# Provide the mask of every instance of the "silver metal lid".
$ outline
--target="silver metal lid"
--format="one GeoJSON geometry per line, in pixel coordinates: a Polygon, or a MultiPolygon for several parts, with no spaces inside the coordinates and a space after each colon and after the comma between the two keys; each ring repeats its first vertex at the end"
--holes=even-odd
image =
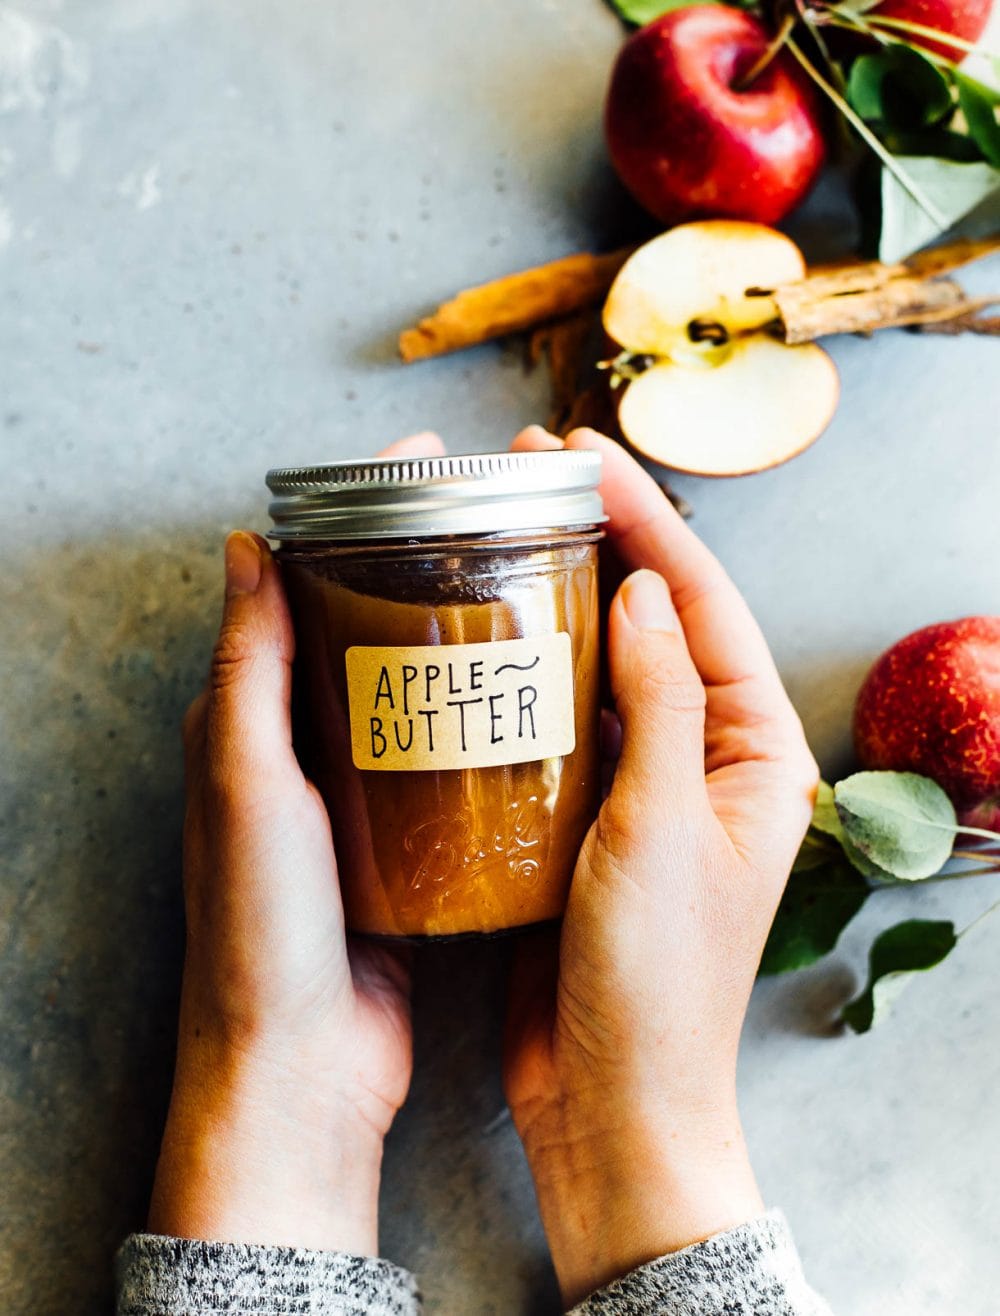
{"type": "Polygon", "coordinates": [[[446,535],[480,534],[595,525],[606,520],[598,487],[602,462],[598,453],[576,450],[451,456],[334,463],[330,465],[270,470],[266,482],[274,497],[268,508],[274,525],[269,537],[283,541],[418,538],[446,535]]]}

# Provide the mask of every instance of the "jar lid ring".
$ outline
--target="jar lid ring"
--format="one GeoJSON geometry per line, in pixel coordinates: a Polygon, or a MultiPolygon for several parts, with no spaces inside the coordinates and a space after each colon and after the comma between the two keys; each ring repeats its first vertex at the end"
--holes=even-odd
{"type": "Polygon", "coordinates": [[[606,520],[598,488],[601,468],[600,454],[587,450],[540,451],[351,461],[269,470],[266,482],[273,496],[269,509],[274,524],[269,536],[281,541],[359,540],[477,534],[596,525],[606,520]]]}

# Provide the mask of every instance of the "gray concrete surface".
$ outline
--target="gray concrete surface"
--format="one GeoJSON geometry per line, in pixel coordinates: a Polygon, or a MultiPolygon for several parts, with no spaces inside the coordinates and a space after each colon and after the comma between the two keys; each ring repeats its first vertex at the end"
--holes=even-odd
{"type": "MultiPolygon", "coordinates": [[[[628,220],[602,155],[598,111],[619,26],[597,0],[345,4],[170,0],[23,0],[0,7],[0,377],[4,502],[0,973],[0,1309],[12,1316],[106,1312],[111,1252],[125,1231],[141,1224],[168,1086],[181,941],[178,871],[181,792],[176,722],[200,680],[218,610],[220,539],[229,525],[262,524],[267,466],[364,454],[405,431],[436,426],[456,448],[493,449],[545,411],[545,381],[524,375],[516,351],[492,347],[404,371],[392,357],[396,329],[460,284],[618,236],[628,220]]],[[[747,1126],[768,1200],[788,1210],[810,1273],[844,1316],[993,1316],[1000,1309],[997,936],[987,921],[942,968],[913,986],[885,1030],[865,1038],[832,1035],[828,1020],[856,982],[872,932],[903,909],[970,920],[996,893],[986,881],[876,898],[831,962],[757,989],[746,1034],[742,1078],[747,1126]]],[[[848,763],[852,695],[870,658],[897,635],[932,619],[999,610],[998,346],[900,335],[835,343],[844,400],[826,437],[792,465],[749,480],[677,483],[696,506],[696,527],[727,561],[758,613],[828,773],[848,763]]],[[[418,1079],[387,1150],[383,1249],[419,1271],[436,1316],[551,1311],[554,1291],[525,1166],[503,1108],[495,1064],[503,948],[466,946],[425,956],[418,979],[418,1079]]],[[[850,228],[835,188],[816,198],[802,225],[813,246],[837,247],[850,228]]],[[[980,287],[1000,280],[997,263],[974,275],[980,287]]]]}

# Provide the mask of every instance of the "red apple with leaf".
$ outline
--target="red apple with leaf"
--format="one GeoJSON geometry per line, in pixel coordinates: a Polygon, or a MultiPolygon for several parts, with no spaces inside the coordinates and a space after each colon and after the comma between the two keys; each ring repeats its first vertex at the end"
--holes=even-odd
{"type": "Polygon", "coordinates": [[[756,18],[725,5],[711,4],[673,10],[634,33],[624,44],[614,67],[606,103],[606,135],[613,163],[624,184],[647,210],[666,224],[694,216],[734,217],[772,225],[786,215],[805,195],[823,165],[824,146],[816,97],[809,81],[786,52],[779,53],[757,73],[753,71],[766,59],[771,38],[756,18]]]}
{"type": "Polygon", "coordinates": [[[820,170],[825,155],[819,102],[825,102],[831,149],[853,137],[871,151],[881,165],[880,185],[858,195],[871,235],[879,234],[879,254],[891,261],[911,253],[954,225],[996,191],[1000,174],[1000,91],[983,67],[970,75],[958,67],[986,28],[992,0],[814,0],[810,3],[765,8],[759,19],[739,3],[685,6],[677,0],[610,0],[627,21],[647,24],[628,37],[615,66],[606,102],[606,133],[612,161],[624,184],[647,210],[667,225],[690,218],[717,217],[777,223],[803,199],[820,170]],[[836,113],[849,126],[849,135],[832,131],[836,113]],[[970,172],[959,167],[966,164],[990,166],[970,172]]]}
{"type": "Polygon", "coordinates": [[[992,6],[992,0],[884,0],[865,13],[865,18],[898,35],[912,44],[944,59],[959,63],[967,52],[967,47],[978,42],[986,27],[992,6]],[[957,44],[947,41],[948,36],[958,38],[957,44]],[[931,33],[943,34],[938,40],[931,33]]]}
{"type": "MultiPolygon", "coordinates": [[[[903,886],[944,876],[951,880],[1000,871],[1000,616],[975,616],[928,626],[901,639],[874,663],[857,698],[854,727],[857,751],[865,768],[832,785],[821,782],[813,818],[780,906],[760,969],[769,974],[804,967],[828,953],[866,900],[869,888],[903,886]],[[963,834],[979,838],[978,848],[952,848],[963,834]]],[[[845,1007],[840,1017],[857,1032],[865,1032],[883,1018],[905,984],[948,956],[982,915],[961,929],[949,920],[910,917],[880,934],[871,948],[868,982],[859,996],[845,1007]]]]}
{"type": "Polygon", "coordinates": [[[918,772],[935,780],[952,800],[961,821],[968,826],[1000,831],[1000,617],[979,616],[929,626],[903,638],[877,660],[863,683],[855,709],[854,730],[857,754],[865,768],[918,772]]]}

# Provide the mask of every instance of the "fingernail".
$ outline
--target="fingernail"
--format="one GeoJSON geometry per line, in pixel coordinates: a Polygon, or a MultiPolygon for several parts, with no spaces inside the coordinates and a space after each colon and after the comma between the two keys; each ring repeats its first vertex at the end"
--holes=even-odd
{"type": "Polygon", "coordinates": [[[262,556],[259,544],[253,536],[243,531],[235,531],[228,536],[225,547],[226,598],[231,598],[235,595],[255,592],[260,582],[262,571],[262,556]]]}
{"type": "Polygon", "coordinates": [[[635,629],[674,632],[679,629],[679,620],[666,582],[656,571],[641,569],[630,575],[622,585],[622,599],[627,617],[635,629]]]}

